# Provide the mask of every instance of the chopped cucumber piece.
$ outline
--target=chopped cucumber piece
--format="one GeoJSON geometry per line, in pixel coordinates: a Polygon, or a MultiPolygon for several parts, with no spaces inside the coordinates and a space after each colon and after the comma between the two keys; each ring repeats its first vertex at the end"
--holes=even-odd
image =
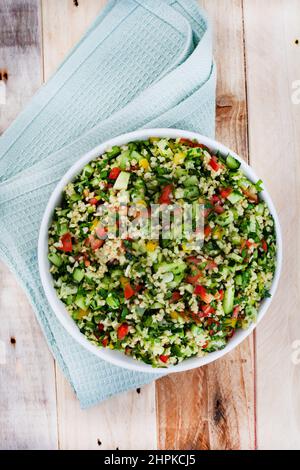
{"type": "Polygon", "coordinates": [[[229,286],[225,291],[223,302],[223,305],[224,313],[227,314],[231,313],[233,311],[234,301],[235,290],[234,286],[229,286]]]}
{"type": "Polygon", "coordinates": [[[61,266],[63,262],[61,257],[57,254],[53,252],[54,253],[49,253],[48,258],[51,263],[57,267],[59,267],[61,266]]]}
{"type": "Polygon", "coordinates": [[[229,169],[236,170],[240,168],[241,164],[239,161],[230,155],[228,155],[226,159],[226,164],[229,169]]]}
{"type": "Polygon", "coordinates": [[[237,254],[236,253],[232,253],[228,255],[228,259],[229,258],[239,263],[242,263],[243,262],[243,258],[237,254]]]}
{"type": "Polygon", "coordinates": [[[199,189],[197,186],[191,186],[187,188],[186,188],[184,192],[184,196],[185,198],[190,200],[194,200],[198,198],[200,194],[199,189]]]}
{"type": "Polygon", "coordinates": [[[76,296],[75,303],[79,308],[83,310],[87,310],[86,300],[85,297],[79,294],[76,296]]]}
{"type": "Polygon", "coordinates": [[[118,309],[118,308],[120,304],[119,300],[113,293],[109,293],[106,299],[106,301],[107,305],[111,307],[113,309],[118,309]]]}
{"type": "Polygon", "coordinates": [[[233,222],[234,218],[233,214],[230,210],[219,215],[216,219],[216,223],[221,226],[226,226],[233,222]]]}
{"type": "Polygon", "coordinates": [[[126,170],[127,166],[128,163],[129,165],[130,157],[130,151],[128,150],[123,152],[119,155],[117,159],[119,167],[122,169],[120,170],[126,170]]]}
{"type": "Polygon", "coordinates": [[[240,193],[233,191],[235,192],[233,192],[226,198],[233,204],[235,204],[240,201],[243,197],[240,193]]]}
{"type": "Polygon", "coordinates": [[[106,153],[107,157],[109,160],[113,158],[118,156],[121,152],[121,151],[120,147],[116,146],[113,146],[111,150],[112,151],[110,151],[106,153]]]}
{"type": "Polygon", "coordinates": [[[195,175],[193,175],[187,178],[183,181],[183,185],[186,187],[193,186],[197,186],[199,182],[198,179],[199,178],[195,175]]]}
{"type": "Polygon", "coordinates": [[[83,272],[85,271],[79,268],[76,268],[73,273],[73,278],[76,282],[80,283],[84,277],[85,272],[83,272]]]}
{"type": "Polygon", "coordinates": [[[130,177],[130,173],[122,171],[121,172],[118,177],[114,184],[113,189],[118,190],[127,189],[130,177]]]}

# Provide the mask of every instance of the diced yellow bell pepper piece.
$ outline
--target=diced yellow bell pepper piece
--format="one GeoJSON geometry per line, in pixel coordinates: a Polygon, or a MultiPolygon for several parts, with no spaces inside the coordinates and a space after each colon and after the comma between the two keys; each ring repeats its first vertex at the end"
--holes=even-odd
{"type": "Polygon", "coordinates": [[[110,349],[114,349],[114,344],[112,343],[110,343],[109,346],[110,349]]]}
{"type": "Polygon", "coordinates": [[[172,319],[176,319],[176,321],[179,317],[179,314],[177,312],[173,311],[172,312],[171,310],[170,315],[172,319]]]}
{"type": "Polygon", "coordinates": [[[91,227],[91,231],[94,231],[97,227],[99,223],[99,219],[95,218],[91,227]]]}
{"type": "Polygon", "coordinates": [[[88,315],[89,312],[85,310],[81,309],[77,311],[76,316],[77,320],[79,320],[83,318],[88,315]]]}
{"type": "Polygon", "coordinates": [[[173,162],[175,165],[179,165],[183,163],[185,158],[185,154],[182,152],[178,152],[180,153],[176,153],[173,158],[173,162]]]}
{"type": "Polygon", "coordinates": [[[129,279],[123,276],[120,278],[120,282],[122,286],[123,287],[124,287],[129,283],[129,279]]]}
{"type": "Polygon", "coordinates": [[[140,199],[141,200],[137,200],[136,203],[137,205],[141,205],[142,206],[147,207],[147,204],[144,200],[140,199]]]}
{"type": "Polygon", "coordinates": [[[154,252],[156,249],[158,245],[157,242],[152,241],[148,241],[146,245],[146,250],[150,252],[154,252]]]}
{"type": "Polygon", "coordinates": [[[147,159],[145,158],[144,158],[140,160],[139,163],[140,168],[142,168],[146,170],[148,170],[150,167],[150,165],[147,159]]]}

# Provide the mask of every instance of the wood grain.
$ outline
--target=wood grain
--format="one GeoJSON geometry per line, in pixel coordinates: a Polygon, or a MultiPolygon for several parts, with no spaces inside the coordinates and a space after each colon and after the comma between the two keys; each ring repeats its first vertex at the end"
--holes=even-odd
{"type": "MultiPolygon", "coordinates": [[[[133,391],[113,398],[90,410],[81,410],[78,402],[61,372],[57,368],[57,390],[58,412],[59,444],[61,449],[117,449],[137,449],[141,448],[150,449],[156,448],[155,397],[155,384],[143,387],[140,393],[133,391]]],[[[43,0],[42,4],[43,14],[43,35],[44,67],[45,81],[53,73],[65,55],[78,40],[106,2],[102,0],[80,0],[75,8],[71,0],[43,0]],[[59,9],[60,14],[56,15],[59,9]]]]}
{"type": "MultiPolygon", "coordinates": [[[[24,294],[12,275],[4,265],[0,262],[0,317],[1,321],[0,342],[1,355],[0,360],[0,449],[55,449],[57,445],[56,407],[54,363],[34,314],[24,294]]],[[[42,82],[40,48],[40,15],[39,2],[35,0],[20,0],[14,1],[2,0],[0,4],[0,69],[7,86],[7,97],[6,104],[0,105],[0,132],[4,131],[42,82]]]]}
{"type": "Polygon", "coordinates": [[[300,449],[300,406],[299,401],[300,379],[300,365],[293,362],[293,353],[298,353],[293,347],[300,338],[300,324],[299,319],[300,301],[299,290],[300,276],[299,272],[300,258],[299,244],[300,236],[300,221],[299,212],[300,190],[299,182],[300,176],[300,105],[292,102],[293,82],[300,79],[300,46],[294,42],[300,39],[299,21],[300,15],[300,2],[296,0],[275,0],[269,1],[245,0],[245,35],[248,67],[249,127],[250,157],[252,165],[265,182],[271,194],[280,216],[284,242],[284,261],[280,286],[269,312],[257,329],[257,421],[258,447],[262,449],[300,449]]]}
{"type": "MultiPolygon", "coordinates": [[[[177,374],[159,380],[156,387],[157,397],[158,445],[160,449],[255,449],[255,407],[254,384],[254,360],[253,337],[249,338],[237,349],[222,359],[203,368],[185,373],[177,374]]],[[[243,15],[242,1],[238,0],[203,0],[199,2],[208,11],[214,23],[215,39],[215,56],[218,68],[217,113],[217,138],[245,158],[248,156],[247,133],[247,111],[245,78],[243,15]]]]}

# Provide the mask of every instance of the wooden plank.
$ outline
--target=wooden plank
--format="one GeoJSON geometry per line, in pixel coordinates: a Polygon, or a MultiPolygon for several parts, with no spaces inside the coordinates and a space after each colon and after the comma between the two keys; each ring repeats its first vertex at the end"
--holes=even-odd
{"type": "Polygon", "coordinates": [[[86,410],[81,410],[78,402],[75,398],[72,390],[62,374],[58,368],[57,373],[59,436],[60,448],[67,450],[72,449],[128,450],[151,449],[156,449],[156,429],[155,408],[154,385],[150,384],[139,389],[115,396],[93,408],[86,410]]]}
{"type": "Polygon", "coordinates": [[[300,176],[299,158],[300,152],[300,103],[292,102],[293,82],[300,80],[300,45],[295,42],[300,39],[299,21],[300,15],[300,0],[272,0],[245,0],[245,34],[248,70],[249,126],[250,159],[254,168],[265,182],[278,209],[284,236],[284,260],[282,276],[279,288],[271,308],[257,330],[257,425],[258,447],[262,449],[300,449],[300,410],[299,405],[300,371],[298,363],[300,331],[299,315],[300,305],[299,290],[300,254],[299,249],[300,227],[299,206],[300,188],[299,184],[300,176]]]}
{"type": "MultiPolygon", "coordinates": [[[[253,337],[249,338],[241,346],[221,360],[200,369],[170,376],[157,382],[156,390],[157,394],[158,445],[162,449],[253,449],[255,445],[254,360],[253,337]]],[[[214,23],[215,41],[215,56],[218,67],[217,130],[217,139],[226,144],[246,159],[248,154],[247,141],[247,113],[244,66],[243,8],[241,0],[201,0],[200,4],[208,11],[214,23]]]]}
{"type": "MultiPolygon", "coordinates": [[[[140,393],[133,391],[113,398],[90,410],[81,410],[78,403],[66,381],[59,370],[57,370],[57,393],[58,409],[59,443],[61,449],[117,449],[136,449],[140,448],[151,449],[156,448],[155,401],[155,388],[153,384],[142,388],[140,393]]],[[[103,0],[79,0],[77,8],[71,0],[43,0],[44,65],[45,79],[50,76],[69,50],[80,38],[84,31],[105,3],[103,0]],[[60,15],[56,15],[59,8],[60,15]]]]}
{"type": "MultiPolygon", "coordinates": [[[[1,320],[0,343],[0,394],[1,398],[0,413],[0,449],[57,449],[57,432],[54,363],[34,314],[24,294],[12,275],[2,262],[0,264],[0,316],[1,320]]],[[[42,80],[40,52],[40,13],[38,0],[3,0],[0,5],[0,72],[6,83],[6,104],[0,104],[0,134],[4,131],[40,85],[42,80]]]]}

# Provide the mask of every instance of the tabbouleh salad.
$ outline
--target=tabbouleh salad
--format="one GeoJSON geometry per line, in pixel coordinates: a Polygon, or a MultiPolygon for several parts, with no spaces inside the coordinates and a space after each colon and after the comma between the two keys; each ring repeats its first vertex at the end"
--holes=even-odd
{"type": "Polygon", "coordinates": [[[240,163],[230,155],[214,154],[202,144],[185,139],[170,139],[150,138],[149,140],[130,143],[121,147],[116,146],[86,165],[74,181],[66,186],[60,207],[56,208],[53,221],[49,231],[49,258],[56,291],[80,330],[91,342],[100,347],[119,350],[154,367],[167,367],[193,356],[200,356],[224,348],[237,329],[246,328],[255,321],[261,301],[268,296],[275,270],[276,254],[276,241],[274,221],[265,202],[258,196],[262,190],[261,181],[254,184],[239,170],[240,163]],[[113,204],[117,214],[122,201],[126,200],[131,219],[142,216],[136,205],[149,208],[151,203],[182,206],[186,203],[200,203],[204,205],[204,243],[200,250],[193,250],[185,239],[125,239],[110,239],[99,209],[104,203],[113,204]]]}

